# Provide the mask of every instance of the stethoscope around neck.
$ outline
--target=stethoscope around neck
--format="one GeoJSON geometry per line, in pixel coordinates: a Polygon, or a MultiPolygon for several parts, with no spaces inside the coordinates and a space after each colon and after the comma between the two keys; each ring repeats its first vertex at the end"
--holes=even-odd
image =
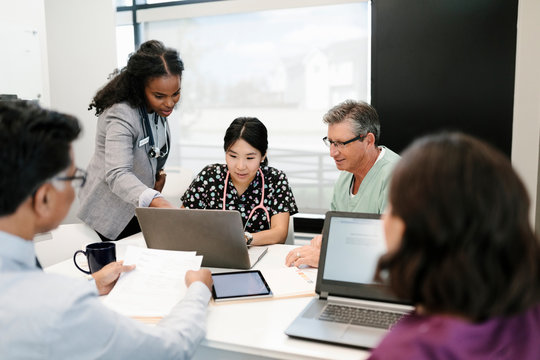
{"type": "MultiPolygon", "coordinates": [[[[146,109],[142,106],[138,109],[143,119],[145,134],[148,137],[150,149],[147,155],[151,158],[157,158],[164,157],[168,154],[169,148],[169,138],[168,138],[165,124],[163,121],[164,129],[164,133],[166,150],[162,153],[154,140],[154,136],[151,127],[149,118],[146,109]]],[[[153,113],[155,114],[155,122],[157,126],[157,113],[153,113]]],[[[159,134],[156,128],[156,132],[159,142],[159,134]]]]}
{"type": "MultiPolygon", "coordinates": [[[[244,232],[247,226],[247,225],[254,213],[258,209],[262,209],[265,213],[269,228],[270,228],[270,218],[269,213],[264,206],[265,189],[265,185],[264,176],[261,169],[259,167],[258,172],[261,176],[262,184],[262,190],[260,203],[251,210],[244,226],[244,232]]],[[[224,183],[224,189],[222,203],[222,210],[226,210],[226,198],[228,182],[229,177],[230,173],[228,170],[226,176],[224,183]]]]}

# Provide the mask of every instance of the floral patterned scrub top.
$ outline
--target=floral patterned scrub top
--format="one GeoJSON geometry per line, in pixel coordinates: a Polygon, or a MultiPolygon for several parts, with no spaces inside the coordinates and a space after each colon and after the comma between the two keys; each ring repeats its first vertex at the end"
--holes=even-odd
{"type": "MultiPolygon", "coordinates": [[[[215,164],[207,166],[198,174],[184,194],[181,199],[184,207],[195,209],[223,209],[224,184],[228,169],[226,164],[215,164]]],[[[265,187],[264,205],[271,217],[279,213],[288,212],[291,216],[298,212],[294,197],[286,176],[282,171],[268,166],[262,166],[261,169],[264,175],[265,187]]],[[[230,176],[228,182],[225,205],[227,210],[239,210],[244,226],[252,209],[261,203],[262,183],[260,173],[258,173],[243,194],[239,196],[230,176]]],[[[245,230],[251,233],[269,229],[269,221],[264,210],[258,208],[254,213],[248,223],[245,230]]]]}

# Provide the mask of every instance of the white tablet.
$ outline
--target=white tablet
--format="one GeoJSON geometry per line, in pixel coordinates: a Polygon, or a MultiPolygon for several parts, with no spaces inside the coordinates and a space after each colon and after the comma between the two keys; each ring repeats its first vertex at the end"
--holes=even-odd
{"type": "Polygon", "coordinates": [[[212,294],[215,301],[219,301],[247,299],[266,297],[272,297],[273,295],[267,283],[262,274],[259,270],[251,270],[249,271],[243,271],[219,273],[212,274],[213,281],[212,294]]]}

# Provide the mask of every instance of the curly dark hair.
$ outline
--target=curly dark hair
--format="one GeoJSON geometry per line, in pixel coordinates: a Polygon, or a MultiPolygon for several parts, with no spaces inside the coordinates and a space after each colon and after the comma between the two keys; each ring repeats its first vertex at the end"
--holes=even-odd
{"type": "Polygon", "coordinates": [[[540,246],[529,222],[529,200],[526,190],[507,157],[489,145],[470,136],[459,133],[443,133],[420,138],[406,150],[394,171],[389,192],[391,214],[403,220],[405,228],[399,248],[381,257],[377,271],[379,280],[388,272],[391,289],[396,295],[421,305],[430,313],[458,314],[478,323],[496,316],[507,316],[524,311],[540,301],[540,246]]]}
{"type": "Polygon", "coordinates": [[[139,107],[146,104],[144,92],[144,88],[149,79],[167,75],[177,75],[181,78],[184,69],[184,65],[177,51],[166,47],[159,41],[153,39],[142,44],[136,52],[131,54],[126,67],[119,71],[117,70],[110,75],[111,80],[101,89],[98,91],[90,104],[88,110],[94,109],[97,117],[105,110],[115,104],[120,102],[127,101],[132,107],[139,107]]]}

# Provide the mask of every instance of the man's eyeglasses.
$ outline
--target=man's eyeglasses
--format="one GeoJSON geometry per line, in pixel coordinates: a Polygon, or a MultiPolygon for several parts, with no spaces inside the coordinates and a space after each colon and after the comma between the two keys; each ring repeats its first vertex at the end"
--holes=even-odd
{"type": "Polygon", "coordinates": [[[84,169],[76,168],[76,170],[74,174],[70,176],[67,176],[55,177],[54,180],[61,181],[71,181],[73,187],[77,188],[82,187],[84,186],[86,181],[87,173],[84,169]]]}
{"type": "Polygon", "coordinates": [[[362,135],[359,135],[347,141],[343,142],[329,140],[327,136],[322,139],[326,146],[329,147],[333,145],[339,150],[343,149],[346,145],[353,142],[359,140],[361,141],[368,135],[366,134],[362,135]]]}

